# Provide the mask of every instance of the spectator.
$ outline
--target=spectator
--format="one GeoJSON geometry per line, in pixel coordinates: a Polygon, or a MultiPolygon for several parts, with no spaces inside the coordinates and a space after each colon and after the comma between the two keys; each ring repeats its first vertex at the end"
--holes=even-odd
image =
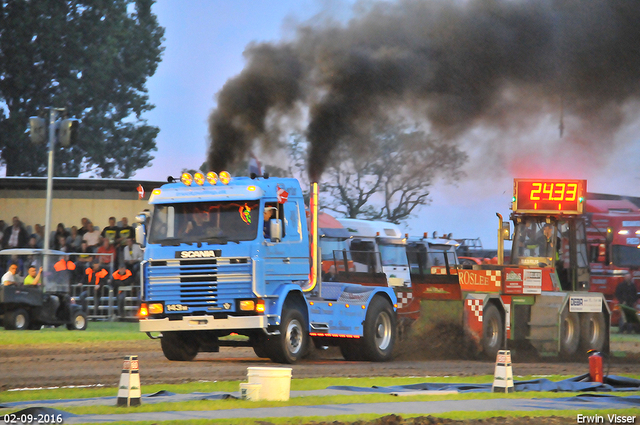
{"type": "Polygon", "coordinates": [[[123,251],[124,257],[124,261],[127,268],[136,276],[138,275],[140,264],[143,258],[142,250],[138,244],[134,243],[134,238],[131,237],[127,239],[127,245],[123,251]]]}
{"type": "Polygon", "coordinates": [[[78,233],[78,229],[77,226],[72,226],[71,229],[69,237],[67,239],[67,244],[71,249],[73,251],[78,251],[80,248],[82,241],[82,236],[78,233]]]}
{"type": "Polygon", "coordinates": [[[5,229],[6,225],[5,221],[4,220],[0,220],[0,233],[3,233],[5,229]]]}
{"type": "Polygon", "coordinates": [[[116,225],[116,221],[115,217],[109,217],[109,226],[104,228],[101,234],[102,238],[108,239],[111,244],[115,245],[119,237],[119,229],[116,225]]]}
{"type": "Polygon", "coordinates": [[[30,285],[39,285],[40,283],[41,276],[42,272],[42,267],[40,267],[36,274],[36,266],[32,265],[31,265],[28,270],[28,274],[25,278],[23,283],[25,286],[30,285]]]}
{"type": "Polygon", "coordinates": [[[44,227],[39,224],[35,224],[34,228],[34,232],[31,236],[31,237],[35,237],[36,241],[36,248],[43,248],[44,242],[44,227]]]}
{"type": "Polygon", "coordinates": [[[5,229],[2,241],[2,248],[6,249],[9,248],[25,248],[28,244],[28,236],[27,232],[17,216],[13,218],[13,225],[5,229]]]}
{"type": "Polygon", "coordinates": [[[100,243],[100,232],[94,228],[93,224],[89,221],[87,224],[87,230],[83,236],[83,240],[86,240],[89,247],[94,253],[98,247],[100,243]]]}
{"type": "Polygon", "coordinates": [[[119,244],[123,247],[127,246],[127,238],[134,238],[135,242],[135,235],[133,227],[129,226],[127,217],[122,217],[121,221],[122,225],[119,229],[119,235],[118,240],[119,244]]]}
{"type": "Polygon", "coordinates": [[[115,257],[116,251],[114,246],[110,243],[108,239],[104,238],[102,245],[97,251],[98,254],[113,254],[111,255],[104,255],[99,256],[99,262],[104,266],[108,265],[113,261],[115,261],[115,257]]]}
{"type": "Polygon", "coordinates": [[[2,285],[7,286],[11,285],[15,285],[19,282],[18,281],[16,274],[18,269],[18,265],[15,263],[11,263],[9,266],[8,271],[3,275],[2,280],[2,285]]]}
{"type": "Polygon", "coordinates": [[[87,312],[88,306],[86,299],[91,292],[93,294],[94,302],[94,314],[98,315],[102,289],[105,285],[106,279],[108,276],[108,272],[98,261],[94,261],[89,268],[85,269],[85,277],[82,283],[87,286],[86,290],[82,292],[79,298],[79,303],[83,306],[83,310],[87,312]]]}
{"type": "Polygon", "coordinates": [[[33,249],[38,249],[36,236],[32,235],[29,239],[27,247],[33,249]]]}
{"type": "Polygon", "coordinates": [[[90,221],[88,218],[84,217],[81,220],[82,227],[78,230],[78,232],[82,237],[86,233],[88,229],[88,225],[90,221]]]}
{"type": "MultiPolygon", "coordinates": [[[[617,286],[615,292],[615,297],[620,305],[630,307],[635,309],[635,306],[638,300],[638,294],[637,289],[632,279],[631,273],[633,270],[624,274],[624,279],[617,286]]],[[[619,327],[619,332],[624,333],[627,331],[632,332],[633,328],[631,324],[627,323],[625,313],[621,311],[619,327]]]]}
{"type": "Polygon", "coordinates": [[[81,254],[77,256],[76,262],[75,262],[77,270],[80,275],[76,277],[78,277],[78,281],[82,279],[82,274],[88,267],[89,269],[94,258],[91,250],[88,246],[86,241],[82,241],[79,251],[81,254]]]}
{"type": "Polygon", "coordinates": [[[59,235],[61,236],[57,236],[57,238],[54,244],[54,249],[65,252],[72,252],[71,248],[67,245],[67,238],[64,236],[59,235]]]}
{"type": "Polygon", "coordinates": [[[58,248],[59,242],[59,237],[64,237],[65,243],[68,236],[69,236],[69,232],[66,229],[63,223],[58,223],[55,233],[52,235],[52,239],[54,242],[54,249],[60,249],[58,248]]]}
{"type": "Polygon", "coordinates": [[[117,298],[118,308],[118,315],[123,318],[125,314],[124,309],[125,293],[120,289],[121,287],[132,286],[134,282],[134,278],[132,272],[122,263],[119,268],[112,275],[113,280],[112,285],[114,292],[117,298]]]}

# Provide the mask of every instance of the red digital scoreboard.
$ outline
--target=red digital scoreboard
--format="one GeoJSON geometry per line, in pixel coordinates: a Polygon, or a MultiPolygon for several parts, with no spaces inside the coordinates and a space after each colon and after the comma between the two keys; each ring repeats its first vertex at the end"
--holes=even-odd
{"type": "Polygon", "coordinates": [[[557,214],[583,214],[586,192],[586,180],[561,180],[539,179],[514,179],[513,211],[524,213],[557,214]]]}

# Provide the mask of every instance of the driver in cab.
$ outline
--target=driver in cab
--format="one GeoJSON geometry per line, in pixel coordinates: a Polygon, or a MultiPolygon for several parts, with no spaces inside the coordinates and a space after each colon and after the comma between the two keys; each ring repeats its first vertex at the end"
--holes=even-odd
{"type": "Polygon", "coordinates": [[[192,219],[188,221],[187,225],[185,229],[184,234],[197,237],[198,236],[204,236],[206,233],[205,224],[208,220],[208,215],[206,212],[196,209],[192,214],[192,219]]]}

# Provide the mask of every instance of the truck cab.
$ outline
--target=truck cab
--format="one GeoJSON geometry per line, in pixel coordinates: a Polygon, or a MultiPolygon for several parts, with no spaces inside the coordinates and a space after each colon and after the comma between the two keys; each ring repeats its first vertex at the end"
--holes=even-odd
{"type": "Polygon", "coordinates": [[[386,275],[388,286],[393,287],[411,287],[411,282],[406,252],[407,242],[399,227],[395,224],[381,221],[371,221],[355,219],[341,218],[337,220],[345,227],[351,236],[349,248],[356,272],[369,273],[369,274],[382,273],[386,275]]]}
{"type": "Polygon", "coordinates": [[[190,361],[200,352],[217,352],[220,346],[251,346],[259,357],[267,357],[276,362],[294,363],[304,355],[311,339],[323,345],[339,345],[347,357],[381,361],[390,359],[395,337],[395,294],[388,288],[367,288],[340,282],[323,283],[318,269],[321,263],[317,256],[317,183],[311,210],[311,232],[308,231],[303,195],[298,181],[290,178],[232,177],[226,172],[217,173],[209,172],[206,177],[200,173],[183,175],[179,182],[171,177],[168,184],[153,190],[149,201],[153,210],[138,219],[147,238],[142,267],[142,296],[140,329],[152,337],[154,332],[161,332],[161,347],[168,360],[190,361]],[[242,341],[223,339],[232,333],[247,337],[242,341]]]}

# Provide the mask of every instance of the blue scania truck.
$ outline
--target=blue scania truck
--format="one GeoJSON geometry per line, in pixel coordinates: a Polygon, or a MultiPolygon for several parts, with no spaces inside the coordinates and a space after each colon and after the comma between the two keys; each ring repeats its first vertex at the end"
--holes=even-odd
{"type": "Polygon", "coordinates": [[[149,202],[153,208],[138,217],[139,226],[138,239],[145,247],[141,271],[142,299],[140,311],[140,330],[155,338],[161,333],[161,346],[167,360],[190,361],[200,352],[217,352],[220,346],[252,346],[257,356],[281,363],[294,363],[303,357],[311,346],[338,346],[347,360],[385,361],[390,359],[396,338],[396,297],[392,289],[336,282],[320,282],[317,219],[317,184],[313,183],[309,212],[311,218],[309,227],[302,191],[298,181],[290,178],[248,177],[230,177],[227,172],[183,174],[180,181],[170,178],[168,183],[152,191],[149,202]],[[223,338],[231,334],[243,335],[248,338],[223,338]]]}

